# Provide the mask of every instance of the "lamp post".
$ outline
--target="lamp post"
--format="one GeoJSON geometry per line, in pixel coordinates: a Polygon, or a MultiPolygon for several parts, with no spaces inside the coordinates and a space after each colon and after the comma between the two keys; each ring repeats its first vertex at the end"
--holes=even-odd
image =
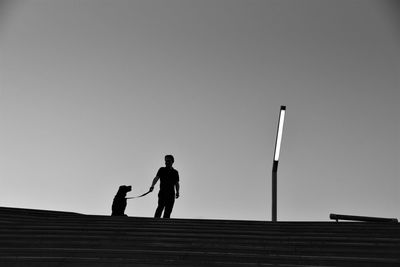
{"type": "Polygon", "coordinates": [[[277,221],[277,175],[278,165],[280,153],[282,137],[284,123],[286,110],[286,106],[281,106],[280,111],[278,126],[276,139],[275,146],[273,163],[272,172],[272,221],[275,222],[277,221]]]}

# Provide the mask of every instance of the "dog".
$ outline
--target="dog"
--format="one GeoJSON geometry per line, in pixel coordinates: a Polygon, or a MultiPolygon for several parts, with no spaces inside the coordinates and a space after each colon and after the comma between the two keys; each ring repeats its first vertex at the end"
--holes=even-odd
{"type": "Polygon", "coordinates": [[[127,204],[126,194],[132,190],[132,188],[131,186],[121,185],[118,190],[118,191],[113,200],[112,207],[112,212],[111,216],[128,216],[125,214],[125,211],[127,204]]]}

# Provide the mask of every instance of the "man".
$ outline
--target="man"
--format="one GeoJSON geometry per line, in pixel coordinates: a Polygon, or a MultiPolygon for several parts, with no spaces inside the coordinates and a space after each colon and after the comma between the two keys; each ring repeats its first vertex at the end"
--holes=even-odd
{"type": "Polygon", "coordinates": [[[172,155],[165,155],[165,167],[161,167],[158,171],[155,178],[154,178],[151,186],[149,191],[153,191],[155,185],[160,179],[160,190],[158,196],[158,206],[155,213],[155,218],[160,218],[163,211],[164,211],[163,218],[169,218],[173,208],[175,200],[175,198],[179,198],[179,188],[180,190],[179,181],[179,176],[178,171],[173,168],[174,158],[172,155]],[[176,189],[176,194],[174,193],[176,189]]]}

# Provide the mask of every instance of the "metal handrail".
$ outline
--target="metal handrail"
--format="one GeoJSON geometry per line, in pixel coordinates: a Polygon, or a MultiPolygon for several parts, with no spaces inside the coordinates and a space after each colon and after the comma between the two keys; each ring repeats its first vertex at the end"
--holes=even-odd
{"type": "Polygon", "coordinates": [[[398,223],[398,219],[394,218],[388,218],[374,217],[362,216],[348,215],[334,214],[330,214],[330,219],[335,220],[336,220],[337,223],[340,220],[344,220],[359,221],[368,222],[387,223],[398,223]]]}

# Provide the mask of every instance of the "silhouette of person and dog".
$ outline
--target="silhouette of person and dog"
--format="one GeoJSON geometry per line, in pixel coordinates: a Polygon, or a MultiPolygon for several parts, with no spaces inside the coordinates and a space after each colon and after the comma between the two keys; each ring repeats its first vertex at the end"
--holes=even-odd
{"type": "MultiPolygon", "coordinates": [[[[138,197],[141,197],[146,195],[154,190],[154,186],[160,181],[160,189],[158,195],[158,204],[155,213],[154,218],[161,218],[163,212],[163,218],[170,218],[171,213],[175,202],[175,199],[179,198],[180,185],[179,184],[179,174],[177,170],[172,167],[175,158],[171,155],[166,155],[164,159],[165,159],[165,167],[160,167],[155,177],[152,182],[151,186],[148,192],[138,197]]],[[[132,186],[121,185],[118,190],[118,191],[113,200],[112,207],[112,216],[126,216],[125,211],[127,204],[127,198],[126,194],[132,190],[132,186]]]]}

